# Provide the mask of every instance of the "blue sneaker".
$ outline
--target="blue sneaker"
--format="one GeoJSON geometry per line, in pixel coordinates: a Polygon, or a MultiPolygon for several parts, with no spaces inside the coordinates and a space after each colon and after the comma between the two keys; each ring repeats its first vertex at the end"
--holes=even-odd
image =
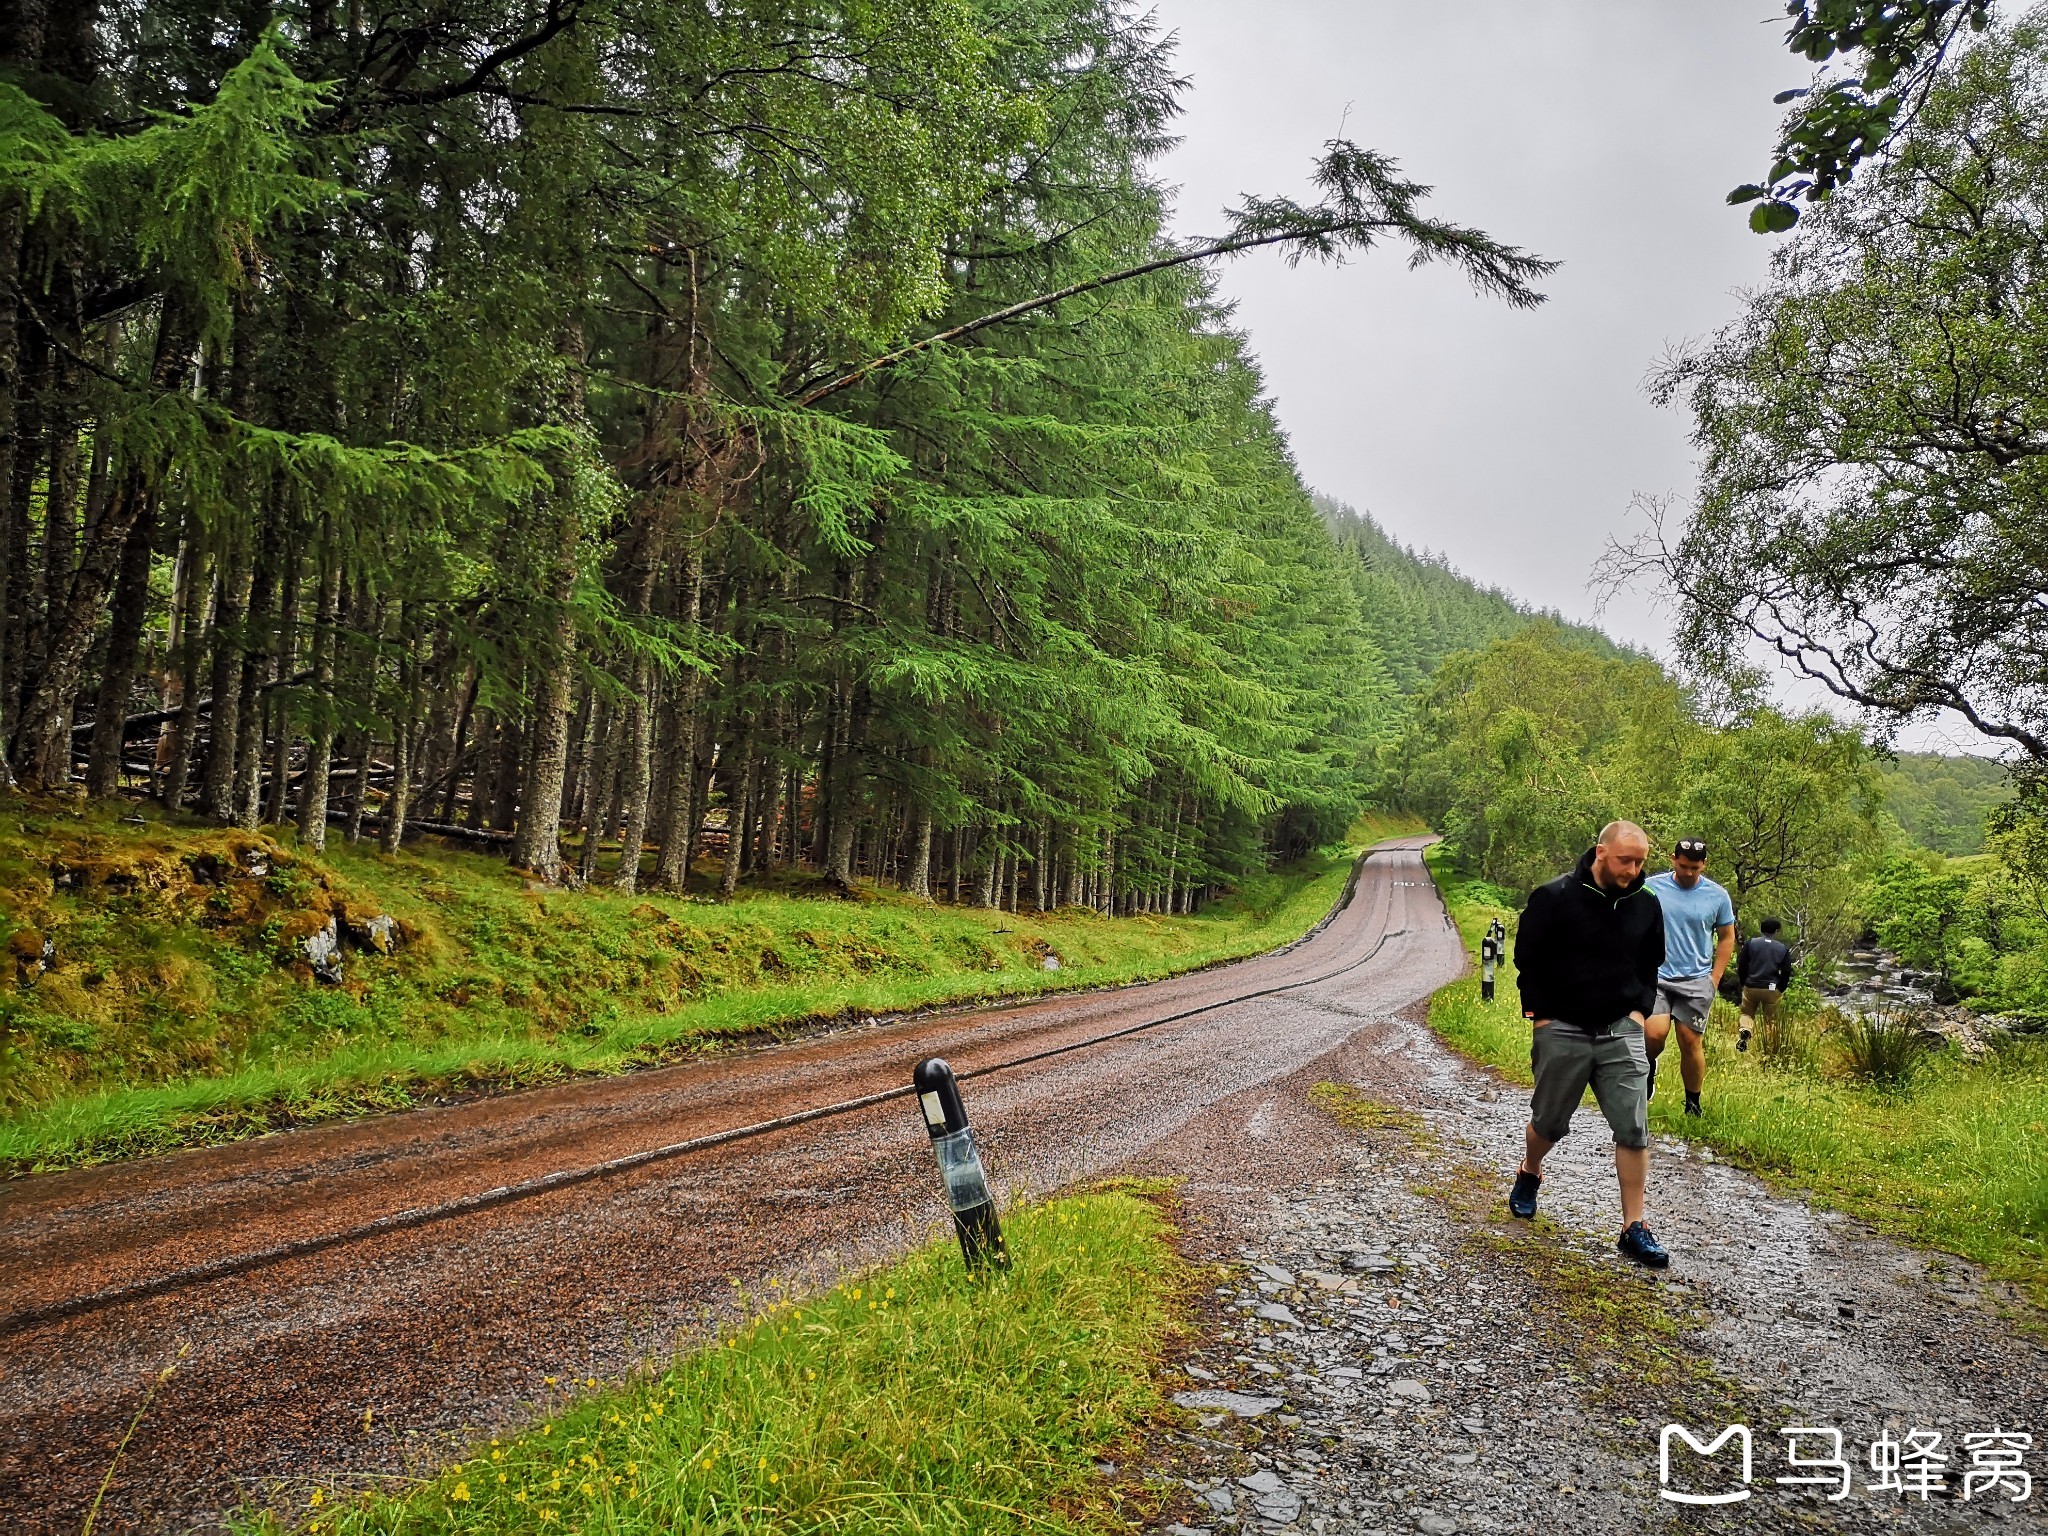
{"type": "Polygon", "coordinates": [[[1541,1176],[1518,1170],[1508,1198],[1508,1207],[1512,1216],[1526,1220],[1534,1218],[1537,1206],[1538,1190],[1542,1181],[1541,1176]]]}
{"type": "Polygon", "coordinates": [[[1662,1269],[1668,1266],[1670,1259],[1668,1252],[1657,1241],[1643,1222],[1639,1220],[1629,1225],[1622,1233],[1617,1242],[1618,1251],[1627,1259],[1650,1268],[1662,1269]]]}

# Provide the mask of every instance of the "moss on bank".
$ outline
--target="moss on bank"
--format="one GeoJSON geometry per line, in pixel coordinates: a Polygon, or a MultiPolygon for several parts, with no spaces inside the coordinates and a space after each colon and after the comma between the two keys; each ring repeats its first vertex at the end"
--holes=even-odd
{"type": "Polygon", "coordinates": [[[1337,849],[1257,878],[1197,916],[1108,919],[1086,910],[1016,914],[919,902],[878,890],[843,900],[790,876],[720,904],[702,898],[538,889],[495,858],[424,842],[392,857],[336,845],[316,860],[284,840],[155,815],[138,825],[112,808],[0,799],[0,927],[15,974],[0,987],[0,1168],[19,1173],[103,1161],[351,1115],[654,1065],[738,1039],[932,1006],[1142,980],[1256,953],[1300,936],[1327,910],[1343,886],[1350,854],[1337,849]],[[316,980],[302,945],[332,922],[341,951],[339,983],[316,980]],[[372,922],[385,917],[394,952],[380,954],[372,922]]]}

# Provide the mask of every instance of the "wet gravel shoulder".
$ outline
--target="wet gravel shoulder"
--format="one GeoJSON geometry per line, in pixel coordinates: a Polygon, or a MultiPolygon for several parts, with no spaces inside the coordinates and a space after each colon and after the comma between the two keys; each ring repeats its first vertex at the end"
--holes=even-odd
{"type": "MultiPolygon", "coordinates": [[[[1378,1533],[1720,1531],[1966,1532],[2048,1529],[2047,1486],[2014,1503],[2017,1480],[1959,1495],[1974,1458],[1962,1437],[1996,1429],[2033,1434],[2022,1470],[2048,1474],[2048,1356],[2014,1327],[2015,1300],[1957,1259],[1914,1251],[1789,1197],[1681,1142],[1657,1138],[1651,1174],[1651,1222],[1675,1256],[1670,1271],[1654,1276],[1618,1258],[1611,1149],[1591,1110],[1550,1160],[1537,1224],[1511,1221],[1503,1200],[1526,1116],[1527,1093],[1452,1055],[1409,1011],[1376,1021],[1256,1109],[1302,1151],[1296,1158],[1249,1155],[1230,1179],[1220,1159],[1193,1160],[1185,1188],[1185,1250],[1212,1274],[1201,1339],[1163,1372],[1182,1421],[1153,1440],[1143,1473],[1171,1490],[1160,1531],[1374,1536],[1378,1533]],[[1876,1490],[1869,1449],[1882,1436],[1904,1447],[1915,1430],[1939,1434],[1930,1497],[1876,1490]],[[1732,1423],[1752,1430],[1752,1480],[1739,1478],[1739,1440],[1708,1460],[1675,1445],[1670,1482],[1659,1486],[1660,1433],[1675,1422],[1709,1443],[1732,1423]],[[1843,1473],[1788,1467],[1786,1427],[1839,1428],[1851,1491],[1831,1501],[1843,1473]],[[1659,1492],[1728,1493],[1748,1488],[1748,1498],[1715,1507],[1672,1503],[1659,1492]],[[1779,1486],[1780,1475],[1834,1478],[1828,1488],[1779,1486]]],[[[1794,1441],[1809,1460],[1830,1453],[1824,1438],[1794,1441]]],[[[1248,1123],[1239,1145],[1253,1150],[1265,1143],[1248,1123]]]]}

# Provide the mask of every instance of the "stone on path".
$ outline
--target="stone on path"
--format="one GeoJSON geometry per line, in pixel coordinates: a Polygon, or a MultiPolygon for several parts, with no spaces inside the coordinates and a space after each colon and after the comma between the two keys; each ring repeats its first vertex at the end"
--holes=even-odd
{"type": "Polygon", "coordinates": [[[1421,1404],[1430,1402],[1430,1390],[1420,1381],[1409,1377],[1393,1382],[1388,1388],[1389,1396],[1421,1404]]]}
{"type": "Polygon", "coordinates": [[[1197,1410],[1226,1411],[1240,1418],[1257,1418],[1273,1411],[1283,1405],[1280,1397],[1258,1396],[1220,1389],[1202,1389],[1173,1393],[1172,1400],[1176,1405],[1197,1410]]]}

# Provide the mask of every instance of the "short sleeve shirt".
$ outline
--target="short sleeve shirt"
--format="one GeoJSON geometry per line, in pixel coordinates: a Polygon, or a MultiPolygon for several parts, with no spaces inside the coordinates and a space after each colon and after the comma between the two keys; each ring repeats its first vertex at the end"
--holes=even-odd
{"type": "Polygon", "coordinates": [[[1649,877],[1646,884],[1656,895],[1663,910],[1666,927],[1666,954],[1659,974],[1662,979],[1679,980],[1711,974],[1718,929],[1735,921],[1731,898],[1725,888],[1703,874],[1689,890],[1679,886],[1674,875],[1669,871],[1649,877]]]}

